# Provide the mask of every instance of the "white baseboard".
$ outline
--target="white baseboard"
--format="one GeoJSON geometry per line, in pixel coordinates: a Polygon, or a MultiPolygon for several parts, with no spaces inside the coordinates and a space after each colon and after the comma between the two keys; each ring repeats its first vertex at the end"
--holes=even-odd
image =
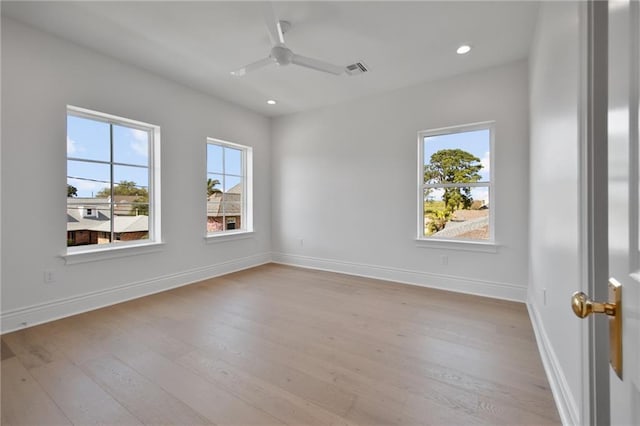
{"type": "Polygon", "coordinates": [[[189,270],[93,292],[3,312],[0,316],[1,330],[2,334],[43,323],[89,311],[167,290],[222,275],[261,265],[271,261],[271,253],[263,253],[200,268],[189,270]]]}
{"type": "Polygon", "coordinates": [[[2,334],[130,300],[222,275],[271,262],[295,266],[341,273],[409,284],[501,299],[525,302],[526,288],[511,284],[465,278],[448,275],[436,274],[390,267],[386,267],[334,260],[279,253],[264,253],[209,266],[189,270],[80,295],[7,311],[0,314],[0,330],[2,334]]]}
{"type": "Polygon", "coordinates": [[[272,253],[273,262],[281,264],[341,273],[414,285],[494,298],[522,302],[526,302],[526,288],[518,285],[439,274],[389,267],[379,266],[343,261],[280,253],[272,253]]]}
{"type": "Polygon", "coordinates": [[[538,311],[534,304],[528,301],[527,306],[541,357],[557,408],[563,425],[580,425],[580,412],[557,357],[545,330],[538,311]]]}

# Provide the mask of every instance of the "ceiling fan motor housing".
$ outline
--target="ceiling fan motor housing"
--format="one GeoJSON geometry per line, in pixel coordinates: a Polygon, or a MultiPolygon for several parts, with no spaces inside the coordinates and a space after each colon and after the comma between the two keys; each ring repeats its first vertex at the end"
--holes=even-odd
{"type": "Polygon", "coordinates": [[[291,63],[293,55],[293,52],[288,48],[284,46],[280,45],[275,45],[271,50],[271,55],[277,64],[282,65],[287,65],[291,63]]]}

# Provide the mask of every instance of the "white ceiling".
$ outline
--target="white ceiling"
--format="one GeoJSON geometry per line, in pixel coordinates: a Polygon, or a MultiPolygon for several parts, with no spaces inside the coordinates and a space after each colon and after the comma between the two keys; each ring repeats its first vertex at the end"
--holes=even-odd
{"type": "Polygon", "coordinates": [[[278,18],[290,21],[292,26],[285,36],[287,44],[294,52],[342,65],[364,60],[370,69],[369,73],[356,76],[334,76],[295,66],[271,66],[240,77],[231,76],[229,72],[268,55],[271,43],[264,23],[264,4],[253,2],[10,2],[2,1],[2,14],[191,87],[270,116],[286,114],[345,101],[524,58],[528,55],[537,16],[536,2],[514,1],[487,2],[483,1],[376,2],[370,1],[348,2],[273,2],[278,18]],[[467,55],[456,55],[455,50],[462,43],[472,44],[473,50],[467,55]],[[266,105],[266,99],[277,99],[278,105],[266,105]]]}

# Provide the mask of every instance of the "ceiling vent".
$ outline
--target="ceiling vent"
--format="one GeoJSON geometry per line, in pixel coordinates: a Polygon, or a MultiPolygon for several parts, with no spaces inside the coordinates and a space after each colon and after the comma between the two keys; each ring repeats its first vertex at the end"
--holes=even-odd
{"type": "Polygon", "coordinates": [[[368,72],[368,69],[366,65],[362,62],[356,62],[356,63],[349,65],[348,64],[345,68],[348,75],[352,76],[368,72]]]}

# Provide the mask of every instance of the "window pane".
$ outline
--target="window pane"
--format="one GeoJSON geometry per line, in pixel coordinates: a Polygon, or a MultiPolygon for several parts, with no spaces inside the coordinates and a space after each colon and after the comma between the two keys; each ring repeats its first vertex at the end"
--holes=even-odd
{"type": "Polygon", "coordinates": [[[146,168],[123,166],[114,166],[114,186],[113,190],[114,194],[113,200],[114,206],[114,215],[119,216],[149,216],[149,198],[148,169],[146,168]]]}
{"type": "MultiPolygon", "coordinates": [[[[227,192],[223,194],[225,221],[225,230],[240,229],[242,220],[242,195],[241,190],[233,192],[227,192]]],[[[237,188],[241,188],[239,185],[237,188]]]]}
{"type": "Polygon", "coordinates": [[[217,174],[207,174],[207,232],[211,232],[222,231],[224,226],[223,223],[223,215],[224,217],[222,198],[222,191],[224,179],[223,175],[217,174]]]}
{"type": "Polygon", "coordinates": [[[223,218],[222,216],[208,215],[207,218],[207,232],[209,233],[222,231],[223,230],[223,226],[222,222],[223,218]]]}
{"type": "Polygon", "coordinates": [[[423,190],[424,207],[423,212],[423,235],[427,237],[449,239],[487,240],[490,238],[490,222],[489,187],[476,187],[474,188],[432,188],[423,190]]]}
{"type": "Polygon", "coordinates": [[[119,163],[133,164],[147,166],[149,165],[149,132],[123,126],[113,125],[113,148],[114,162],[119,163]]]}
{"type": "MultiPolygon", "coordinates": [[[[114,243],[129,241],[144,240],[149,238],[149,219],[148,215],[114,215],[113,231],[114,233],[114,243]]],[[[147,205],[135,203],[133,207],[134,210],[142,210],[148,212],[149,206],[147,205]]]]}
{"type": "Polygon", "coordinates": [[[115,243],[127,241],[143,240],[149,238],[149,199],[148,168],[121,166],[114,166],[113,224],[114,240],[115,243]]]}
{"type": "Polygon", "coordinates": [[[212,144],[207,144],[207,173],[222,173],[223,171],[222,155],[223,149],[221,146],[212,144]]]}
{"type": "Polygon", "coordinates": [[[149,183],[149,169],[144,167],[140,167],[120,166],[114,166],[114,195],[144,196],[148,196],[149,183]]]}
{"type": "Polygon", "coordinates": [[[242,181],[241,177],[225,175],[224,180],[224,192],[231,192],[236,193],[240,191],[241,191],[241,181],[242,181]]]}
{"type": "Polygon", "coordinates": [[[105,198],[109,196],[110,190],[110,166],[106,164],[69,160],[67,162],[67,174],[68,196],[79,197],[101,197],[105,198]]]}
{"type": "Polygon", "coordinates": [[[67,246],[87,245],[108,243],[110,234],[110,222],[111,210],[108,198],[110,191],[110,169],[110,165],[68,160],[67,165],[67,183],[68,187],[67,198],[67,246]],[[107,232],[107,238],[99,238],[99,232],[107,232]]]}
{"type": "Polygon", "coordinates": [[[209,173],[211,174],[207,174],[207,183],[206,181],[207,189],[207,197],[210,198],[216,194],[222,193],[224,179],[223,175],[219,174],[209,173]]]}
{"type": "Polygon", "coordinates": [[[478,130],[441,135],[424,137],[424,183],[451,183],[490,182],[490,141],[491,135],[489,129],[478,130]]]}
{"type": "Polygon", "coordinates": [[[228,147],[224,147],[224,173],[238,176],[242,174],[242,151],[228,147]]]}
{"type": "Polygon", "coordinates": [[[71,115],[67,115],[67,156],[69,157],[110,162],[110,133],[109,124],[104,122],[78,117],[71,115]]]}
{"type": "Polygon", "coordinates": [[[67,246],[102,244],[110,242],[110,204],[106,199],[94,198],[74,198],[68,199],[67,206],[67,246]],[[108,234],[107,236],[99,236],[100,232],[108,234]]]}

